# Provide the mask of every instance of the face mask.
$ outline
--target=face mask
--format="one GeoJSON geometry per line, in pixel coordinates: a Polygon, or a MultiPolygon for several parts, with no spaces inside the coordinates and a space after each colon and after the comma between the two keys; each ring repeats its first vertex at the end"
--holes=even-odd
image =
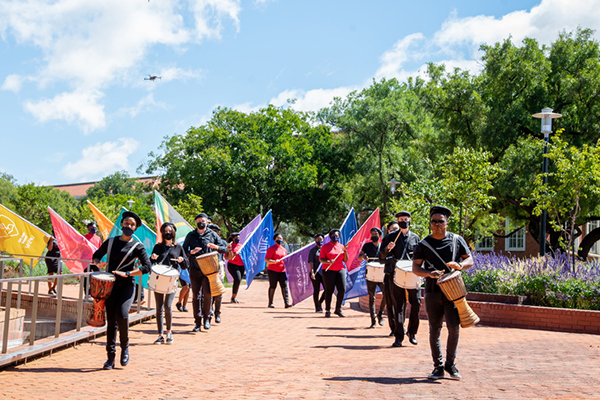
{"type": "Polygon", "coordinates": [[[280,245],[283,243],[283,240],[276,240],[275,242],[280,245]]]}
{"type": "Polygon", "coordinates": [[[134,232],[134,230],[132,228],[128,227],[122,227],[122,231],[125,236],[132,236],[134,232]]]}
{"type": "Polygon", "coordinates": [[[92,228],[88,231],[92,234],[95,234],[97,232],[96,228],[92,228]]]}
{"type": "Polygon", "coordinates": [[[169,232],[165,233],[164,232],[163,238],[164,236],[164,239],[168,240],[172,240],[173,238],[173,233],[169,232]]]}
{"type": "Polygon", "coordinates": [[[410,223],[409,221],[399,221],[398,224],[399,225],[401,229],[405,229],[409,227],[410,223]]]}
{"type": "Polygon", "coordinates": [[[332,236],[331,239],[332,242],[338,242],[339,240],[339,236],[332,236]]]}
{"type": "Polygon", "coordinates": [[[371,239],[372,242],[377,242],[379,241],[379,237],[377,236],[372,236],[371,239]]]}
{"type": "Polygon", "coordinates": [[[204,222],[198,222],[197,225],[198,229],[202,230],[206,228],[206,223],[204,222]]]}
{"type": "Polygon", "coordinates": [[[317,240],[316,245],[320,247],[323,245],[323,241],[321,240],[319,241],[318,242],[317,240]]]}
{"type": "Polygon", "coordinates": [[[239,244],[240,240],[241,239],[237,238],[232,241],[237,244],[238,242],[239,244]]]}

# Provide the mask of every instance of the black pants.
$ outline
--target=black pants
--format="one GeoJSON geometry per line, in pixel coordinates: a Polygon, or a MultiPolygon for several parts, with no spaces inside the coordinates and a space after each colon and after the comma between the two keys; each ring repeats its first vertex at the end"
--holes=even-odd
{"type": "Polygon", "coordinates": [[[425,293],[425,302],[429,323],[429,338],[430,346],[434,367],[440,367],[444,365],[449,367],[454,365],[456,356],[459,339],[460,321],[457,308],[453,302],[448,300],[442,293],[437,292],[435,293],[425,293]],[[444,318],[448,332],[446,351],[446,360],[444,364],[442,352],[440,337],[442,327],[444,318]]]}
{"type": "Polygon", "coordinates": [[[135,285],[132,279],[127,281],[117,278],[111,294],[105,303],[107,316],[107,330],[106,328],[107,342],[106,349],[109,357],[113,357],[116,353],[116,347],[117,331],[119,332],[120,346],[123,350],[129,347],[128,326],[128,318],[130,309],[134,299],[135,285]]]}
{"type": "Polygon", "coordinates": [[[395,333],[397,313],[396,312],[396,307],[394,303],[393,292],[393,287],[396,286],[393,281],[393,275],[389,274],[385,274],[384,279],[384,297],[386,302],[387,308],[388,321],[391,333],[395,333]]]}
{"type": "Polygon", "coordinates": [[[406,289],[398,287],[396,284],[393,284],[393,295],[395,307],[395,316],[396,326],[394,332],[396,339],[401,342],[406,334],[416,335],[419,327],[419,314],[421,303],[420,289],[406,289]],[[406,317],[405,313],[407,301],[407,293],[408,295],[408,302],[410,305],[410,312],[408,328],[406,331],[404,328],[404,321],[406,317]]]}
{"type": "Polygon", "coordinates": [[[233,279],[232,294],[237,295],[241,281],[242,280],[245,273],[245,267],[242,265],[233,264],[230,262],[232,261],[228,262],[228,270],[231,275],[232,275],[233,279]]]}
{"type": "Polygon", "coordinates": [[[340,312],[346,290],[346,269],[339,270],[341,271],[322,270],[324,287],[325,291],[325,303],[326,305],[325,310],[330,312],[332,297],[335,289],[337,289],[336,305],[335,312],[340,312]]]}
{"type": "Polygon", "coordinates": [[[193,267],[189,269],[192,291],[192,303],[194,315],[194,320],[196,325],[202,325],[202,318],[209,319],[211,314],[211,296],[209,280],[199,269],[193,267]]]}
{"type": "Polygon", "coordinates": [[[212,307],[210,316],[211,315],[220,316],[221,312],[221,308],[223,296],[222,294],[211,298],[213,299],[212,300],[212,307]]]}
{"type": "Polygon", "coordinates": [[[167,294],[159,293],[154,291],[156,303],[156,315],[158,334],[161,335],[164,333],[163,324],[163,313],[165,318],[166,326],[166,330],[171,332],[172,324],[172,304],[175,297],[175,292],[167,294]]]}
{"type": "Polygon", "coordinates": [[[285,272],[279,272],[273,271],[268,269],[267,271],[269,282],[269,304],[273,304],[273,296],[278,284],[280,286],[285,306],[286,305],[290,305],[289,296],[289,292],[287,284],[287,276],[285,272]]]}
{"type": "Polygon", "coordinates": [[[313,299],[316,311],[322,310],[322,306],[321,306],[325,298],[325,292],[322,293],[319,299],[319,295],[321,290],[321,286],[323,283],[323,279],[321,273],[315,273],[315,278],[312,282],[313,286],[313,299]]]}
{"type": "Polygon", "coordinates": [[[373,282],[368,280],[366,281],[369,300],[369,310],[372,323],[375,323],[376,311],[375,301],[376,299],[376,290],[378,286],[381,291],[383,296],[382,300],[380,304],[379,311],[380,315],[382,313],[386,306],[385,290],[383,282],[373,282]]]}

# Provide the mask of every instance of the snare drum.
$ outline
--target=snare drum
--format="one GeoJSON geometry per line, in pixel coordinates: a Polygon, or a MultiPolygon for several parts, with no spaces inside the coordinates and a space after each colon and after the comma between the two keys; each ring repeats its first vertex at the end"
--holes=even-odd
{"type": "Polygon", "coordinates": [[[148,284],[149,289],[162,294],[167,294],[174,293],[177,289],[177,281],[180,274],[178,270],[168,265],[157,264],[151,267],[151,272],[148,284]]]}
{"type": "Polygon", "coordinates": [[[421,287],[422,283],[422,278],[416,275],[412,272],[412,268],[413,260],[398,260],[396,264],[394,278],[394,282],[396,286],[407,289],[417,289],[421,287]]]}
{"type": "Polygon", "coordinates": [[[366,278],[368,281],[380,283],[384,281],[384,265],[376,261],[372,261],[367,263],[366,272],[366,278]]]}

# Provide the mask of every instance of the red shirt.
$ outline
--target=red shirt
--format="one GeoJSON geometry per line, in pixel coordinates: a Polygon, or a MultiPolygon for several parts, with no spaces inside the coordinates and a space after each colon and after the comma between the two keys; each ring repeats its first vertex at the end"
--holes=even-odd
{"type": "Polygon", "coordinates": [[[340,243],[328,242],[322,246],[320,253],[320,258],[325,259],[331,262],[335,259],[334,264],[323,264],[322,269],[323,271],[327,270],[332,271],[341,271],[344,267],[343,261],[344,257],[344,245],[340,243]]]}
{"type": "MultiPolygon", "coordinates": [[[[230,262],[230,263],[241,266],[244,266],[243,260],[239,254],[237,254],[230,262]]],[[[240,249],[242,247],[242,243],[238,243],[232,242],[231,245],[231,249],[233,253],[237,253],[240,249]]]]}
{"type": "Polygon", "coordinates": [[[100,237],[98,235],[90,233],[87,234],[83,236],[93,245],[97,248],[100,248],[101,244],[102,246],[102,241],[100,237]]]}
{"type": "MultiPolygon", "coordinates": [[[[265,259],[280,260],[287,255],[287,250],[282,245],[275,244],[268,249],[265,256],[265,259]]],[[[277,272],[285,272],[284,261],[280,261],[273,264],[268,264],[267,269],[277,272]]]]}

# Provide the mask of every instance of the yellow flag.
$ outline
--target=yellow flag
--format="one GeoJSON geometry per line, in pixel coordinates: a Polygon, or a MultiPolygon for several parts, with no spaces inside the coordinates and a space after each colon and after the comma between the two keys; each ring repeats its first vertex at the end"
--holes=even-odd
{"type": "MultiPolygon", "coordinates": [[[[15,255],[41,256],[47,245],[50,235],[40,229],[21,217],[0,204],[0,250],[15,255]]],[[[35,266],[39,260],[38,258],[33,258],[33,265],[35,266]]],[[[24,258],[27,263],[31,266],[31,258],[24,258]]]]}
{"type": "Polygon", "coordinates": [[[87,201],[88,205],[90,208],[93,214],[104,240],[106,240],[110,237],[110,233],[114,225],[114,223],[107,217],[96,207],[88,200],[87,201]]]}

